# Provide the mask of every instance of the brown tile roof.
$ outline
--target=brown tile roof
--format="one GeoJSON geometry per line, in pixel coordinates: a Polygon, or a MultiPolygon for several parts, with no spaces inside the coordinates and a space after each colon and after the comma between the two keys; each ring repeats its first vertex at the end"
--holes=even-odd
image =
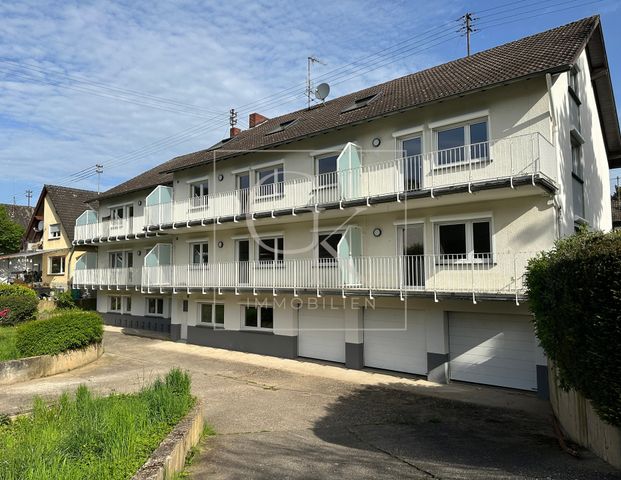
{"type": "Polygon", "coordinates": [[[86,202],[97,196],[97,192],[52,185],[45,185],[42,194],[47,192],[52,203],[71,242],[74,238],[74,229],[76,220],[88,207],[86,202]]]}
{"type": "Polygon", "coordinates": [[[207,149],[177,157],[104,193],[100,199],[145,188],[172,181],[171,172],[211,162],[215,155],[216,160],[227,158],[255,149],[265,149],[346,126],[358,123],[515,81],[554,72],[567,71],[575,61],[599,23],[599,17],[594,16],[462,58],[328,101],[309,110],[300,110],[271,119],[251,129],[243,131],[226,142],[207,149]],[[354,102],[374,94],[379,94],[366,107],[346,111],[354,102]],[[294,120],[288,127],[274,133],[283,123],[294,120]]]}
{"type": "Polygon", "coordinates": [[[34,207],[28,206],[8,204],[0,204],[2,206],[5,208],[8,215],[14,222],[20,225],[25,229],[28,227],[31,217],[34,211],[34,207]]]}

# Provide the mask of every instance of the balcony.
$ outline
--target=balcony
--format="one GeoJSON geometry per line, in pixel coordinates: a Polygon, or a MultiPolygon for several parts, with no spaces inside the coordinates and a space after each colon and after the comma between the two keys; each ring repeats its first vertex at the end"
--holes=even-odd
{"type": "MultiPolygon", "coordinates": [[[[228,291],[257,293],[261,291],[276,295],[280,293],[305,294],[320,296],[324,294],[355,295],[387,295],[404,297],[409,295],[456,296],[472,298],[483,297],[510,296],[518,299],[523,297],[525,292],[523,276],[527,262],[536,253],[495,253],[470,256],[462,255],[426,255],[379,257],[358,257],[336,260],[294,259],[272,262],[228,262],[198,265],[175,265],[143,267],[140,285],[143,292],[205,292],[209,290],[216,292],[228,291]]],[[[111,269],[75,271],[74,284],[79,287],[121,288],[136,285],[136,274],[130,279],[125,275],[113,276],[116,272],[108,273],[111,269]],[[113,284],[115,279],[119,281],[118,285],[113,284]]]]}
{"type": "Polygon", "coordinates": [[[74,243],[81,242],[88,242],[97,243],[138,238],[146,236],[144,229],[144,217],[134,217],[118,219],[109,219],[101,221],[94,220],[92,223],[76,224],[74,232],[74,243]]]}
{"type": "Polygon", "coordinates": [[[139,289],[141,285],[141,281],[142,267],[132,267],[130,268],[103,268],[81,269],[76,269],[73,276],[73,284],[77,287],[86,287],[112,290],[131,289],[129,288],[139,289]]]}
{"type": "MultiPolygon", "coordinates": [[[[223,220],[236,220],[240,216],[271,215],[321,207],[339,207],[420,196],[432,196],[455,191],[470,191],[485,186],[515,186],[519,184],[540,182],[550,189],[555,189],[556,165],[555,148],[541,134],[530,134],[425,153],[420,155],[345,169],[326,174],[293,179],[278,183],[259,185],[248,188],[211,194],[204,196],[147,206],[145,212],[146,230],[176,227],[223,220]]],[[[346,148],[358,148],[351,143],[346,148]]]]}

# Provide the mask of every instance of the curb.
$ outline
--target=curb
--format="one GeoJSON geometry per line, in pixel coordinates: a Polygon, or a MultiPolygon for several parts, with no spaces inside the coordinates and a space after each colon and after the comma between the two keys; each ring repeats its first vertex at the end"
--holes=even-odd
{"type": "Polygon", "coordinates": [[[195,446],[199,441],[202,434],[204,423],[204,418],[202,406],[202,402],[198,401],[192,409],[175,427],[160,444],[158,448],[153,452],[149,458],[132,478],[132,480],[163,480],[171,478],[174,474],[182,471],[185,466],[185,460],[191,448],[195,446]]]}
{"type": "Polygon", "coordinates": [[[4,361],[0,363],[0,385],[9,385],[39,378],[47,377],[76,369],[86,365],[100,358],[104,352],[103,341],[81,349],[73,350],[55,355],[44,355],[4,361]]]}

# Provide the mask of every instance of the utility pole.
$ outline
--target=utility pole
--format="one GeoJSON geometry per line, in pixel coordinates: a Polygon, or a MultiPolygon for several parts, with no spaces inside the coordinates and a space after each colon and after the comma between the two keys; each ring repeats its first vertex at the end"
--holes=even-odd
{"type": "Polygon", "coordinates": [[[101,175],[103,172],[103,165],[101,164],[96,164],[95,167],[96,167],[95,171],[97,175],[97,190],[98,196],[100,193],[100,179],[101,175]]]}
{"type": "Polygon", "coordinates": [[[238,115],[234,108],[231,108],[229,114],[229,119],[230,127],[233,128],[236,126],[237,122],[237,117],[238,115]]]}
{"type": "Polygon", "coordinates": [[[470,37],[471,33],[477,31],[473,26],[473,22],[479,18],[474,18],[472,13],[468,12],[469,13],[464,14],[461,18],[464,24],[457,32],[464,32],[466,36],[467,44],[467,56],[469,57],[471,53],[470,41],[470,37]]]}
{"type": "Polygon", "coordinates": [[[25,193],[26,199],[27,197],[28,207],[32,206],[31,205],[31,199],[33,194],[32,190],[28,189],[25,193]]]}
{"type": "Polygon", "coordinates": [[[307,59],[307,79],[306,86],[307,104],[307,108],[310,109],[312,100],[312,75],[311,77],[312,65],[314,63],[318,63],[323,65],[327,64],[313,56],[309,56],[307,59]]]}

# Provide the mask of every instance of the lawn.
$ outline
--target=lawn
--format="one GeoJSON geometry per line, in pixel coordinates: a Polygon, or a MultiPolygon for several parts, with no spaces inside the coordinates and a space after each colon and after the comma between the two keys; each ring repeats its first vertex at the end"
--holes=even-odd
{"type": "Polygon", "coordinates": [[[190,377],[179,369],[172,369],[164,379],[159,379],[136,394],[116,394],[106,397],[99,397],[93,394],[84,386],[79,386],[74,396],[64,394],[57,403],[47,407],[42,400],[36,398],[32,414],[18,418],[8,425],[0,426],[0,478],[4,480],[93,479],[129,479],[142,465],[179,420],[185,416],[195,403],[190,391],[190,377]]]}
{"type": "Polygon", "coordinates": [[[16,346],[16,327],[10,326],[0,326],[0,361],[15,359],[20,357],[19,353],[16,346]]]}

